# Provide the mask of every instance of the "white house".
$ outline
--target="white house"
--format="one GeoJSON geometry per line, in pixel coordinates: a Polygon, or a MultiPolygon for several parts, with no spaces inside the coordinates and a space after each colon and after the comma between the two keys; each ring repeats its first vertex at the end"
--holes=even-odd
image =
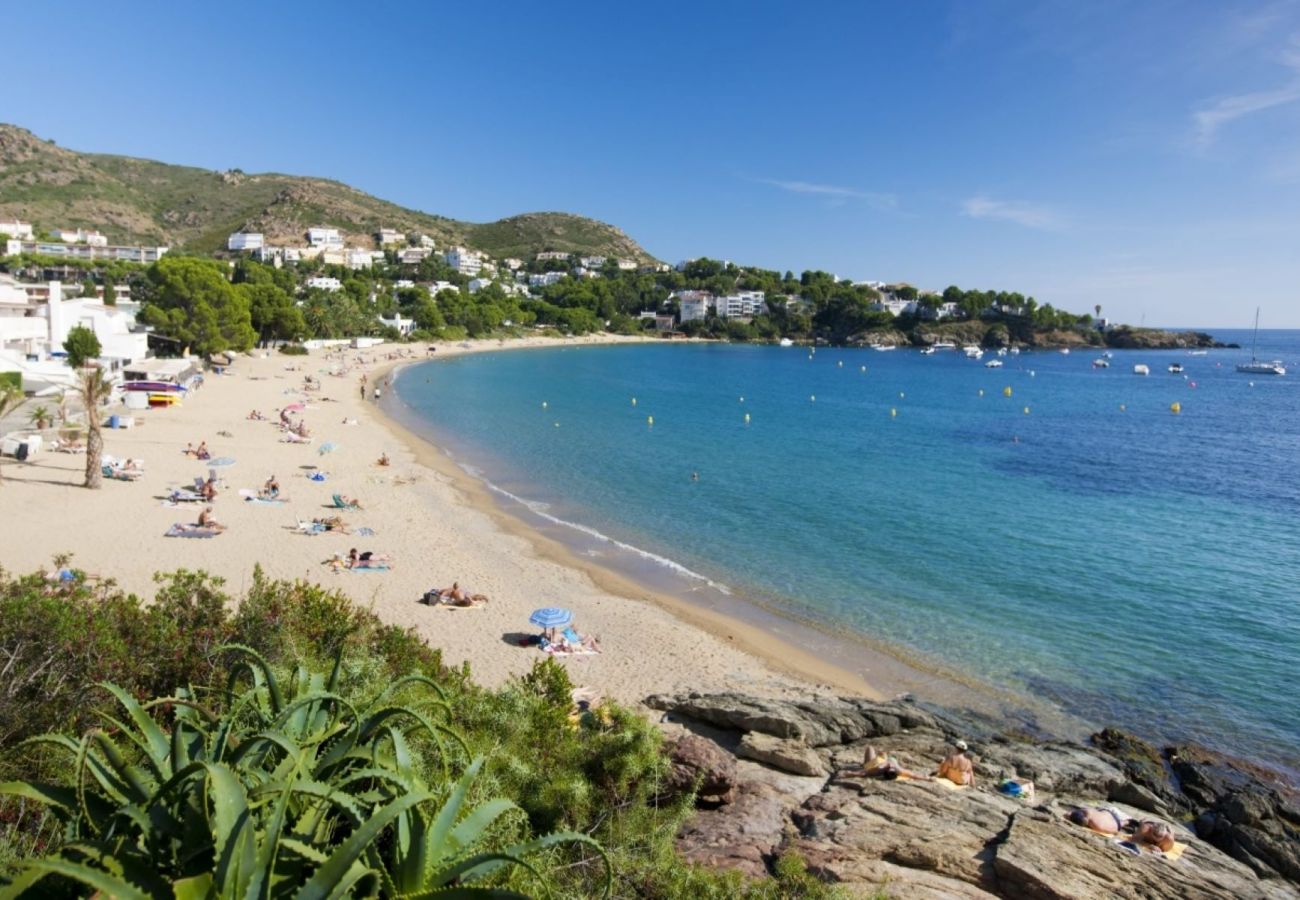
{"type": "Polygon", "coordinates": [[[871,304],[871,308],[875,311],[886,311],[895,316],[915,313],[919,307],[915,300],[906,300],[887,294],[871,304]]]}
{"type": "Polygon", "coordinates": [[[110,246],[96,244],[31,241],[9,239],[4,242],[5,255],[14,255],[26,253],[84,260],[112,259],[149,264],[155,262],[168,252],[169,247],[144,247],[110,246]]]}
{"type": "Polygon", "coordinates": [[[405,244],[406,240],[405,235],[396,229],[384,228],[380,228],[375,234],[376,242],[381,246],[405,244]]]}
{"type": "Polygon", "coordinates": [[[33,237],[33,226],[28,223],[24,223],[16,219],[9,221],[0,221],[0,233],[8,236],[12,238],[31,240],[33,237]]]}
{"type": "Polygon", "coordinates": [[[264,245],[264,235],[260,233],[253,233],[237,232],[231,234],[228,238],[227,246],[229,251],[256,251],[262,249],[264,245]]]}
{"type": "Polygon", "coordinates": [[[678,300],[680,308],[680,319],[682,323],[705,318],[710,310],[715,308],[715,296],[706,291],[689,290],[676,292],[670,295],[670,299],[678,300]]]}
{"type": "Polygon", "coordinates": [[[529,286],[536,287],[542,287],[551,285],[557,283],[565,277],[567,273],[561,272],[545,272],[547,273],[530,274],[528,280],[529,286]]]}
{"type": "Polygon", "coordinates": [[[427,288],[431,296],[436,297],[438,293],[447,290],[459,291],[458,287],[453,283],[445,281],[435,281],[428,285],[427,288]]]}
{"type": "Polygon", "coordinates": [[[315,247],[336,246],[342,246],[343,242],[338,229],[319,226],[308,228],[307,236],[310,245],[315,247]]]}
{"type": "Polygon", "coordinates": [[[591,269],[600,269],[605,265],[606,259],[604,256],[588,256],[579,258],[579,264],[583,267],[591,269]]]}
{"type": "Polygon", "coordinates": [[[553,251],[545,251],[537,254],[535,258],[539,261],[567,261],[571,254],[567,252],[553,251]]]}
{"type": "Polygon", "coordinates": [[[467,286],[469,293],[473,294],[476,293],[492,284],[492,280],[485,278],[475,278],[469,282],[467,286]]]}
{"type": "Polygon", "coordinates": [[[52,232],[54,238],[65,243],[80,243],[98,247],[106,247],[108,243],[106,236],[97,231],[86,231],[79,228],[74,231],[66,229],[57,229],[52,232]]]}
{"type": "Polygon", "coordinates": [[[62,358],[64,343],[73,327],[83,326],[94,332],[101,345],[100,359],[115,370],[128,361],[148,355],[147,334],[136,326],[134,314],[129,310],[106,306],[93,297],[64,300],[61,281],[49,282],[44,300],[31,299],[23,287],[9,279],[0,282],[0,371],[18,371],[22,374],[24,390],[37,393],[71,386],[76,376],[62,358]]]}
{"type": "Polygon", "coordinates": [[[524,263],[522,260],[515,258],[508,258],[503,261],[504,266],[511,271],[517,270],[523,267],[524,263]]]}
{"type": "Polygon", "coordinates": [[[333,292],[341,290],[342,286],[341,282],[338,278],[321,276],[316,276],[306,280],[305,285],[308,289],[318,289],[333,292]]]}
{"type": "Polygon", "coordinates": [[[404,318],[399,314],[394,314],[393,318],[377,317],[380,324],[385,326],[394,328],[403,336],[409,336],[415,328],[415,323],[413,319],[408,318],[404,318]]]}
{"type": "Polygon", "coordinates": [[[616,263],[619,270],[624,271],[632,271],[637,268],[637,264],[635,260],[626,258],[619,258],[616,263]]]}
{"type": "Polygon", "coordinates": [[[410,279],[399,279],[394,282],[394,289],[399,290],[413,288],[415,287],[415,282],[410,279]]]}
{"type": "Polygon", "coordinates": [[[433,251],[431,247],[410,247],[399,250],[397,254],[397,259],[400,264],[415,265],[420,263],[431,255],[433,251]]]}
{"type": "Polygon", "coordinates": [[[737,293],[718,297],[716,301],[716,310],[718,315],[723,318],[750,317],[766,312],[766,300],[764,291],[743,291],[737,293]]]}
{"type": "Polygon", "coordinates": [[[409,236],[410,243],[422,248],[432,250],[436,247],[434,239],[422,233],[414,233],[409,236]]]}
{"type": "Polygon", "coordinates": [[[469,276],[476,276],[483,267],[483,258],[481,254],[463,247],[456,246],[445,252],[444,257],[447,264],[461,274],[469,276]]]}
{"type": "Polygon", "coordinates": [[[325,265],[345,265],[347,261],[349,251],[341,245],[339,246],[326,246],[321,249],[319,253],[319,258],[325,265]]]}
{"type": "Polygon", "coordinates": [[[348,268],[354,270],[366,268],[370,268],[373,262],[373,258],[370,251],[355,249],[346,250],[345,263],[348,268]]]}

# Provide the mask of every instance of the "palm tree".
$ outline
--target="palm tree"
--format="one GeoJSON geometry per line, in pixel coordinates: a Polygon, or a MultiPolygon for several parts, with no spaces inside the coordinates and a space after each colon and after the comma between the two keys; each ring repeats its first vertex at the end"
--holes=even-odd
{"type": "Polygon", "coordinates": [[[101,368],[87,367],[81,371],[80,378],[75,390],[82,402],[86,412],[87,438],[86,468],[84,486],[91,489],[99,489],[102,485],[102,464],[103,442],[101,433],[100,406],[110,398],[113,386],[101,368]]]}
{"type": "Polygon", "coordinates": [[[29,415],[29,420],[37,430],[42,430],[52,424],[53,418],[49,408],[43,405],[38,405],[32,409],[29,415]]]}
{"type": "Polygon", "coordinates": [[[21,389],[10,383],[0,384],[0,419],[18,407],[25,399],[25,395],[21,389]]]}

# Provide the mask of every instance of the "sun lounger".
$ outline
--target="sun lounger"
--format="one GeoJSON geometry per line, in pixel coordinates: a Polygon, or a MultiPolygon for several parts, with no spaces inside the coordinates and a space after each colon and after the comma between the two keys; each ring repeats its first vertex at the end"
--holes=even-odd
{"type": "Polygon", "coordinates": [[[165,537],[194,538],[212,538],[219,534],[218,530],[212,529],[200,528],[194,525],[189,525],[181,523],[174,523],[165,533],[165,537]]]}
{"type": "Polygon", "coordinates": [[[105,478],[132,482],[141,477],[143,473],[137,472],[120,470],[106,464],[102,466],[102,473],[105,478]]]}
{"type": "Polygon", "coordinates": [[[333,507],[341,509],[359,509],[359,505],[355,501],[352,503],[345,503],[341,494],[332,494],[333,507]]]}
{"type": "Polygon", "coordinates": [[[179,503],[200,502],[204,500],[200,493],[186,489],[177,489],[172,492],[167,499],[173,503],[179,503]]]}

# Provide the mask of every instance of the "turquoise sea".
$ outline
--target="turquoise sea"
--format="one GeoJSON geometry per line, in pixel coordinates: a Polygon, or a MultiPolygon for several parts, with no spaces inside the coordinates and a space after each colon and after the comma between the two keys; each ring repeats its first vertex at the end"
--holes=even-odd
{"type": "MultiPolygon", "coordinates": [[[[395,381],[401,414],[502,494],[525,503],[590,555],[634,558],[688,587],[706,585],[845,631],[867,635],[982,682],[1048,700],[1088,723],[1117,724],[1160,739],[1191,739],[1300,773],[1300,695],[1290,681],[1300,669],[1300,332],[1260,332],[1259,356],[1288,363],[1286,377],[1247,376],[1233,369],[1250,351],[1116,351],[1107,370],[1091,367],[1097,352],[1036,352],[1002,358],[1004,369],[989,369],[959,353],[729,345],[636,345],[490,353],[408,366],[395,381]],[[1136,362],[1151,366],[1147,378],[1132,373],[1136,362]]],[[[1250,332],[1220,331],[1215,337],[1249,346],[1250,332]]]]}

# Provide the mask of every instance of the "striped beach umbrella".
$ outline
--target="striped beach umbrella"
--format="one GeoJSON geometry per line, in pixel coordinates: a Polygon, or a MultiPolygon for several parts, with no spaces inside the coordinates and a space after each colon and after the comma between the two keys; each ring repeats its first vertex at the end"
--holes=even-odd
{"type": "Polygon", "coordinates": [[[530,623],[542,628],[552,628],[567,624],[572,620],[572,612],[566,608],[552,607],[536,609],[529,618],[530,623]]]}

